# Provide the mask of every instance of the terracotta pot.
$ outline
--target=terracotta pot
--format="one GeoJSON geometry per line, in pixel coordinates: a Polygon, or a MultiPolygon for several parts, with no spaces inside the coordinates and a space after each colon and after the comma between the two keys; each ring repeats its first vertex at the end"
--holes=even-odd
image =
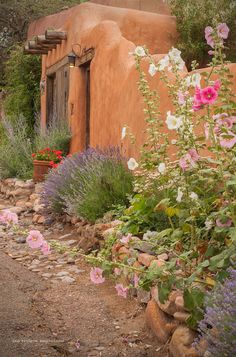
{"type": "Polygon", "coordinates": [[[48,161],[35,160],[33,161],[34,167],[33,178],[34,182],[42,182],[45,178],[45,177],[48,173],[51,168],[50,162],[48,161]]]}

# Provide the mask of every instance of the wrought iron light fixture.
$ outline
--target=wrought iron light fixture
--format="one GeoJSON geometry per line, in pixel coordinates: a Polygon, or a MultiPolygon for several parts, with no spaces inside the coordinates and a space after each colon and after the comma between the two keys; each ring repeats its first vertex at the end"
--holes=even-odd
{"type": "Polygon", "coordinates": [[[76,57],[77,57],[75,53],[74,52],[70,52],[68,56],[69,67],[75,67],[75,65],[76,57]]]}

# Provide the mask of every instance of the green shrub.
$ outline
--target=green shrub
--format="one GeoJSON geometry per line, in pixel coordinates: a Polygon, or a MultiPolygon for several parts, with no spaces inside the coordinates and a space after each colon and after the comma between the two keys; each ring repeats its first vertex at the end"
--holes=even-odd
{"type": "Polygon", "coordinates": [[[20,117],[17,122],[13,124],[8,121],[6,121],[3,123],[5,131],[5,139],[1,143],[0,148],[1,152],[0,159],[0,179],[11,177],[16,177],[24,179],[28,179],[32,178],[33,165],[31,156],[33,152],[33,144],[32,140],[28,135],[28,127],[23,117],[20,117]]]}
{"type": "Polygon", "coordinates": [[[4,102],[4,107],[7,117],[14,121],[16,121],[20,115],[24,116],[28,127],[27,131],[33,130],[34,125],[40,108],[40,88],[41,66],[41,60],[39,56],[24,55],[22,45],[14,45],[11,49],[9,58],[5,66],[5,84],[6,98],[4,102]]]}
{"type": "Polygon", "coordinates": [[[50,147],[50,149],[63,151],[64,156],[65,155],[69,153],[71,134],[70,130],[66,121],[59,121],[61,122],[51,124],[47,129],[43,131],[39,128],[36,129],[35,146],[35,150],[38,151],[43,149],[47,147],[50,147]]]}
{"type": "Polygon", "coordinates": [[[236,12],[236,4],[235,0],[199,0],[195,1],[187,0],[168,0],[172,10],[172,14],[176,16],[177,22],[177,28],[179,35],[179,40],[177,46],[182,52],[183,57],[188,67],[190,67],[190,65],[193,60],[197,60],[201,67],[205,66],[209,59],[208,51],[209,49],[204,39],[204,30],[206,26],[212,26],[217,22],[226,22],[230,30],[229,38],[227,42],[228,49],[227,54],[229,60],[234,61],[236,58],[236,28],[235,24],[236,12]]]}

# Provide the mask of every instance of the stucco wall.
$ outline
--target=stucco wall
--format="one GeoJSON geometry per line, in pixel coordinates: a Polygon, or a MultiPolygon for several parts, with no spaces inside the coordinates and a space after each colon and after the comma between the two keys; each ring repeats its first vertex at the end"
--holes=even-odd
{"type": "MultiPolygon", "coordinates": [[[[150,51],[159,58],[169,50],[176,42],[176,30],[175,19],[171,16],[105,6],[89,3],[85,3],[64,12],[59,15],[46,17],[31,25],[29,32],[29,36],[43,33],[49,27],[60,28],[67,31],[69,38],[47,56],[43,56],[43,65],[42,78],[45,78],[47,68],[56,63],[70,52],[73,44],[80,43],[82,47],[94,47],[95,55],[91,63],[91,92],[90,125],[91,146],[97,146],[104,147],[108,146],[121,145],[121,130],[124,125],[128,125],[137,139],[136,147],[132,146],[127,138],[122,142],[122,147],[126,155],[136,157],[143,142],[145,125],[143,110],[143,102],[137,87],[138,76],[135,67],[134,57],[129,53],[135,50],[136,45],[146,44],[150,51]]],[[[85,141],[85,87],[84,74],[81,68],[76,67],[70,69],[70,84],[68,108],[70,121],[73,135],[71,146],[72,152],[84,149],[85,141]]],[[[165,120],[167,111],[171,109],[167,91],[157,74],[154,78],[149,77],[151,85],[158,89],[161,99],[161,111],[165,120]]],[[[41,97],[42,113],[42,123],[45,124],[46,116],[46,93],[41,97]]],[[[232,65],[232,71],[236,79],[236,65],[232,65]]],[[[183,71],[182,76],[186,75],[187,71],[183,71]]]]}
{"type": "Polygon", "coordinates": [[[160,14],[170,14],[170,10],[165,1],[163,0],[90,0],[90,2],[110,6],[127,8],[134,9],[139,9],[137,10],[152,12],[160,14]]]}

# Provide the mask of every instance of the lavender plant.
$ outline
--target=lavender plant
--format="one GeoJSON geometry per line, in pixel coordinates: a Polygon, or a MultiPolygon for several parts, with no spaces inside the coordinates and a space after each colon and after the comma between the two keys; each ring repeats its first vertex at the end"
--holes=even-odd
{"type": "Polygon", "coordinates": [[[207,343],[207,355],[217,357],[231,357],[236,355],[236,269],[229,269],[229,277],[224,282],[224,284],[220,284],[212,291],[207,296],[205,301],[206,309],[204,319],[199,324],[199,330],[201,337],[194,344],[201,354],[202,356],[205,352],[205,348],[201,348],[207,343]],[[201,344],[201,340],[205,342],[201,344]]]}
{"type": "Polygon", "coordinates": [[[106,150],[94,149],[89,149],[86,151],[65,159],[62,163],[56,170],[52,170],[44,184],[42,196],[42,201],[45,205],[47,209],[55,213],[67,212],[87,219],[93,221],[100,217],[108,210],[112,209],[113,205],[118,204],[128,204],[127,194],[132,194],[132,174],[124,167],[124,160],[117,148],[111,148],[106,150]]]}

